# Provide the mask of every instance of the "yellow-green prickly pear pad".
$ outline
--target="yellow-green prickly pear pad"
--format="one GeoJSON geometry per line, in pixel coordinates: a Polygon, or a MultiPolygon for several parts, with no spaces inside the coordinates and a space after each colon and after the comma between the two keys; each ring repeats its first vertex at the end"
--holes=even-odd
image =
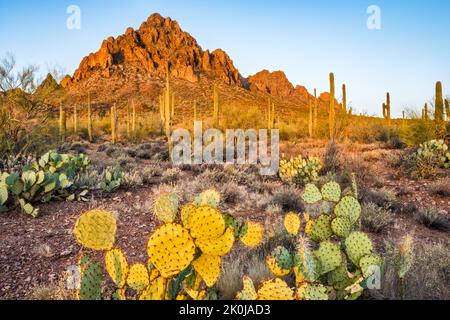
{"type": "Polygon", "coordinates": [[[327,288],[321,284],[312,284],[306,283],[304,284],[298,288],[297,294],[299,299],[302,300],[318,301],[325,300],[329,300],[329,297],[327,293],[327,288]]]}
{"type": "Polygon", "coordinates": [[[366,234],[362,232],[352,232],[347,238],[345,242],[346,250],[348,256],[353,263],[357,266],[359,266],[360,260],[365,256],[372,254],[373,246],[372,242],[366,234]]]}
{"type": "Polygon", "coordinates": [[[219,192],[215,191],[217,190],[210,189],[203,192],[194,200],[194,205],[198,207],[203,206],[209,206],[214,208],[218,208],[219,206],[221,197],[219,192]]]}
{"type": "Polygon", "coordinates": [[[118,288],[122,288],[125,286],[129,270],[127,261],[125,256],[120,249],[113,249],[106,252],[105,257],[105,262],[106,270],[111,278],[118,288]]]}
{"type": "Polygon", "coordinates": [[[307,233],[307,236],[311,239],[317,242],[321,242],[330,239],[333,233],[331,227],[331,218],[327,215],[320,215],[312,224],[310,228],[307,233]]]}
{"type": "Polygon", "coordinates": [[[366,279],[372,276],[375,272],[375,268],[381,266],[382,262],[380,257],[375,255],[369,255],[362,257],[360,260],[359,265],[362,271],[364,278],[366,279]]]}
{"type": "Polygon", "coordinates": [[[129,272],[127,279],[127,285],[133,289],[137,291],[141,291],[145,289],[149,284],[150,283],[149,278],[147,267],[143,264],[137,263],[139,264],[134,264],[130,267],[129,272]]]}
{"type": "Polygon", "coordinates": [[[221,258],[218,256],[203,254],[198,258],[192,264],[195,270],[201,277],[205,282],[208,287],[214,286],[218,279],[220,275],[221,269],[221,258]]]}
{"type": "Polygon", "coordinates": [[[257,295],[255,287],[250,277],[244,275],[243,280],[243,290],[238,293],[236,297],[237,300],[248,301],[253,301],[257,299],[257,295]]]}
{"type": "Polygon", "coordinates": [[[177,274],[187,268],[194,258],[196,249],[194,242],[188,231],[180,225],[176,224],[166,224],[157,229],[150,238],[148,243],[147,250],[150,261],[159,271],[164,278],[168,278],[177,274]]]}
{"type": "Polygon", "coordinates": [[[245,230],[245,234],[240,238],[241,242],[245,244],[247,247],[254,248],[258,247],[261,243],[264,235],[264,231],[263,227],[259,224],[251,221],[249,221],[245,224],[244,228],[245,230]]]}
{"type": "Polygon", "coordinates": [[[284,221],[284,226],[289,235],[294,236],[298,234],[301,227],[301,221],[298,215],[294,213],[289,213],[285,216],[284,221]]]}
{"type": "Polygon", "coordinates": [[[281,300],[283,301],[294,300],[294,293],[292,289],[288,285],[286,282],[278,278],[272,280],[266,281],[262,283],[257,292],[258,296],[258,300],[281,300]]]}
{"type": "Polygon", "coordinates": [[[324,200],[332,202],[339,202],[341,195],[341,188],[339,184],[335,182],[329,182],[324,185],[321,190],[322,194],[324,200]]]}
{"type": "Polygon", "coordinates": [[[346,217],[336,217],[332,222],[331,226],[333,231],[335,235],[342,238],[346,238],[350,233],[352,229],[352,224],[350,220],[346,217]]]}
{"type": "Polygon", "coordinates": [[[164,300],[165,296],[166,279],[163,278],[163,277],[159,277],[150,283],[150,284],[142,293],[139,298],[139,300],[153,301],[158,300],[164,300]]]}
{"type": "Polygon", "coordinates": [[[346,196],[337,204],[334,210],[336,216],[341,217],[345,217],[349,219],[352,223],[353,224],[357,222],[360,216],[361,212],[361,206],[356,198],[355,198],[351,196],[346,196]]]}
{"type": "Polygon", "coordinates": [[[154,203],[154,212],[157,217],[160,221],[165,223],[169,223],[174,221],[178,212],[179,202],[179,197],[175,194],[171,193],[169,194],[163,195],[157,198],[154,203]]]}
{"type": "Polygon", "coordinates": [[[87,248],[94,250],[111,250],[115,241],[116,229],[117,231],[116,219],[111,212],[96,209],[85,213],[76,222],[74,230],[74,234],[79,244],[80,244],[87,248]]]}
{"type": "Polygon", "coordinates": [[[342,262],[342,258],[340,248],[340,246],[329,241],[325,241],[320,243],[319,249],[314,252],[315,256],[316,256],[320,263],[321,268],[321,273],[324,274],[334,270],[340,266],[342,262]]]}
{"type": "Polygon", "coordinates": [[[225,221],[223,215],[216,209],[209,206],[201,206],[194,211],[190,216],[189,221],[190,232],[193,238],[198,239],[202,239],[207,240],[212,239],[216,239],[223,235],[225,231],[225,221]]]}
{"type": "Polygon", "coordinates": [[[189,229],[189,218],[194,211],[195,213],[196,207],[197,206],[190,204],[188,204],[181,207],[181,219],[182,223],[185,228],[189,229]]]}
{"type": "Polygon", "coordinates": [[[302,195],[302,199],[308,204],[314,204],[322,200],[322,195],[319,189],[313,184],[307,184],[304,192],[302,195]]]}
{"type": "Polygon", "coordinates": [[[197,239],[195,242],[202,252],[206,254],[220,256],[224,256],[228,254],[232,248],[235,240],[234,235],[232,228],[228,228],[222,236],[216,239],[197,239]]]}

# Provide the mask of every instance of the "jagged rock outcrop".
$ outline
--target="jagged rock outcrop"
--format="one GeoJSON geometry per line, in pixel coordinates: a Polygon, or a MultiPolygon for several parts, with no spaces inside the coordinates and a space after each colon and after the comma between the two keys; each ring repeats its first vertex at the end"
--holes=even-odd
{"type": "Polygon", "coordinates": [[[46,77],[36,89],[33,94],[38,97],[44,97],[48,95],[56,90],[60,88],[60,86],[54,78],[49,72],[46,77]]]}
{"type": "Polygon", "coordinates": [[[124,34],[116,38],[110,37],[103,42],[99,51],[84,58],[72,77],[65,77],[62,83],[62,87],[68,87],[91,77],[95,74],[100,74],[103,78],[108,78],[116,74],[120,75],[138,73],[163,78],[166,72],[166,66],[168,62],[171,76],[193,82],[197,82],[201,76],[206,76],[218,78],[230,85],[242,85],[242,78],[230,58],[224,51],[219,49],[212,52],[202,50],[195,39],[188,33],[183,31],[177,22],[154,13],[136,30],[128,28],[124,34]]]}
{"type": "Polygon", "coordinates": [[[261,91],[265,92],[272,95],[282,97],[287,97],[292,95],[295,90],[291,82],[287,78],[284,72],[280,71],[270,72],[267,70],[262,70],[256,74],[248,77],[248,85],[250,90],[254,92],[261,91]]]}

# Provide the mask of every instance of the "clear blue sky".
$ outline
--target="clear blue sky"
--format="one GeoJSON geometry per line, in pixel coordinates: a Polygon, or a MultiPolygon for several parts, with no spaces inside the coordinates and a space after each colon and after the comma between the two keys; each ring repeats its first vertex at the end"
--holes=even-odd
{"type": "Polygon", "coordinates": [[[98,50],[103,39],[122,34],[129,25],[136,28],[152,13],[157,12],[177,20],[183,29],[193,35],[204,49],[221,48],[228,52],[237,67],[245,77],[262,69],[283,70],[294,84],[304,85],[311,91],[316,86],[320,92],[328,90],[328,72],[334,71],[337,85],[346,82],[348,89],[348,100],[358,112],[364,111],[379,115],[386,90],[391,92],[393,111],[396,116],[400,115],[403,107],[419,108],[434,96],[434,85],[437,80],[443,81],[444,93],[450,94],[450,1],[385,0],[321,1],[229,0],[225,1],[189,0],[84,0],[12,1],[0,0],[0,56],[9,51],[14,53],[21,64],[39,64],[41,73],[46,73],[48,65],[60,65],[71,75],[83,57],[89,53],[98,50]],[[381,9],[381,30],[371,31],[366,26],[368,5],[377,4],[381,9]],[[81,30],[70,30],[66,29],[67,7],[73,4],[81,8],[81,30]]]}

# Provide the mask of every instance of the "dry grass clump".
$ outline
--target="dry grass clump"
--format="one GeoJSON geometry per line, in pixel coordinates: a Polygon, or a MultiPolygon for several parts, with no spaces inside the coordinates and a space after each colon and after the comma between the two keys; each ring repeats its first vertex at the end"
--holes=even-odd
{"type": "Polygon", "coordinates": [[[281,208],[283,212],[303,212],[305,209],[303,202],[301,200],[301,194],[299,190],[288,187],[284,187],[280,189],[282,190],[277,191],[273,196],[271,203],[281,208]]]}
{"type": "Polygon", "coordinates": [[[369,232],[376,233],[380,233],[389,225],[393,223],[394,219],[394,215],[392,211],[379,207],[373,203],[363,204],[361,216],[361,223],[364,230],[369,232]]]}
{"type": "Polygon", "coordinates": [[[429,191],[431,195],[442,197],[450,197],[450,178],[443,178],[441,179],[431,183],[429,187],[429,191]]]}
{"type": "Polygon", "coordinates": [[[414,216],[417,222],[421,223],[428,228],[440,231],[450,231],[450,220],[446,216],[446,215],[435,208],[422,208],[417,211],[414,216]]]}
{"type": "Polygon", "coordinates": [[[38,285],[32,288],[26,296],[26,300],[47,301],[59,301],[76,300],[74,293],[75,291],[67,288],[67,280],[64,276],[58,281],[43,285],[38,285]]]}

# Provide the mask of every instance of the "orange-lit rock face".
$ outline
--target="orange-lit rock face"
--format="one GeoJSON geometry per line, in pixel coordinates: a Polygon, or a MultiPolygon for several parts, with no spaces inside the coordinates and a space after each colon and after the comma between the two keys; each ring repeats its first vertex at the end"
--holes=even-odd
{"type": "MultiPolygon", "coordinates": [[[[109,78],[113,73],[128,70],[156,77],[164,77],[166,72],[166,65],[168,61],[171,76],[193,82],[197,82],[201,76],[205,74],[220,79],[228,84],[241,85],[241,76],[228,55],[223,51],[219,49],[212,52],[202,50],[195,40],[189,33],[182,31],[177,22],[168,18],[164,18],[157,14],[153,14],[136,31],[129,27],[124,34],[116,38],[111,37],[104,41],[98,52],[92,53],[83,59],[79,67],[75,72],[72,81],[76,83],[89,78],[95,73],[101,73],[103,77],[109,78]]],[[[68,78],[63,85],[70,85],[68,78]]]]}

